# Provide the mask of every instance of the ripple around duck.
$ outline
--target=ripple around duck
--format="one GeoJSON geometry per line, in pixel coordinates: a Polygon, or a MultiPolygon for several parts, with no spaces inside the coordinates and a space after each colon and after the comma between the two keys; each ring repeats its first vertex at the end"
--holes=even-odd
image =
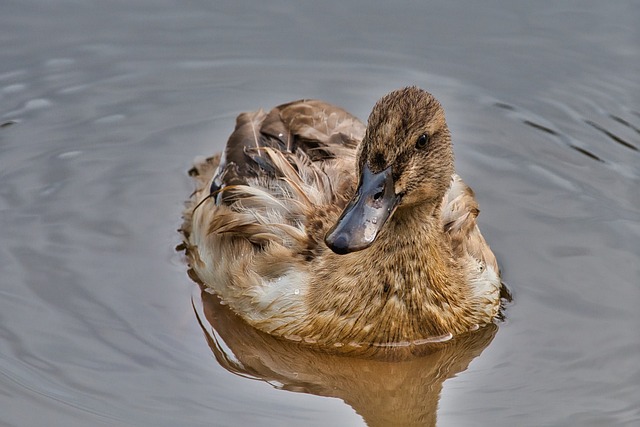
{"type": "MultiPolygon", "coordinates": [[[[630,123],[626,120],[618,116],[611,114],[608,116],[613,120],[633,130],[637,133],[640,134],[640,128],[630,123]]],[[[639,117],[640,117],[640,115],[636,112],[631,112],[633,113],[639,117]]]]}
{"type": "Polygon", "coordinates": [[[18,123],[16,120],[10,120],[0,123],[0,128],[5,128],[9,127],[18,123]]]}
{"type": "MultiPolygon", "coordinates": [[[[585,123],[604,134],[605,135],[615,142],[623,146],[638,152],[638,148],[634,145],[626,141],[622,138],[616,135],[602,126],[590,120],[585,120],[585,123]]],[[[620,123],[620,120],[615,120],[620,123]]],[[[632,126],[627,126],[632,128],[632,126]]],[[[611,115],[608,116],[611,117],[611,115]]]]}
{"type": "Polygon", "coordinates": [[[591,102],[576,98],[563,100],[555,99],[544,100],[551,108],[546,114],[536,113],[525,108],[498,101],[493,101],[493,106],[505,111],[506,116],[517,120],[526,126],[539,132],[547,138],[584,156],[620,173],[628,178],[638,178],[638,170],[623,152],[607,145],[606,141],[611,141],[624,150],[639,152],[638,144],[634,140],[640,132],[640,124],[634,124],[633,111],[626,112],[622,111],[613,112],[602,108],[595,108],[591,102]]]}
{"type": "MultiPolygon", "coordinates": [[[[562,138],[562,135],[556,131],[528,119],[524,119],[523,122],[526,125],[543,132],[566,141],[569,138],[562,138]]],[[[604,163],[604,160],[595,154],[586,149],[576,145],[569,142],[565,142],[568,147],[594,160],[604,163]]]]}

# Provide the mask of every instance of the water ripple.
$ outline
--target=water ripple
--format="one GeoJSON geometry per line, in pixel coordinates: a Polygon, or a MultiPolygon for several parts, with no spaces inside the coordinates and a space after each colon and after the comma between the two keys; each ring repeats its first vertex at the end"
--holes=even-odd
{"type": "Polygon", "coordinates": [[[620,144],[621,145],[631,149],[638,152],[638,148],[634,145],[628,142],[601,126],[594,122],[590,120],[584,120],[587,124],[601,132],[607,136],[612,140],[620,144]]]}

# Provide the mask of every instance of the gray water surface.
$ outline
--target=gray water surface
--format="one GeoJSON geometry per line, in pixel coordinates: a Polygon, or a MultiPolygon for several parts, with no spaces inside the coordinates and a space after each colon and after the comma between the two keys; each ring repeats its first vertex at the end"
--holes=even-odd
{"type": "Polygon", "coordinates": [[[640,4],[634,1],[490,2],[277,1],[248,6],[235,2],[7,0],[0,9],[0,426],[264,426],[405,425],[492,426],[634,426],[640,424],[640,109],[640,4]],[[480,226],[497,256],[514,297],[503,322],[457,347],[457,351],[406,362],[371,362],[334,358],[276,345],[248,331],[225,337],[229,318],[188,276],[182,253],[175,251],[183,202],[194,188],[186,173],[196,155],[210,155],[222,148],[239,112],[313,96],[339,105],[365,120],[374,102],[388,91],[414,83],[432,92],[444,105],[454,141],[457,170],[475,191],[481,207],[480,226]],[[243,348],[234,347],[233,337],[252,337],[243,348]]]}

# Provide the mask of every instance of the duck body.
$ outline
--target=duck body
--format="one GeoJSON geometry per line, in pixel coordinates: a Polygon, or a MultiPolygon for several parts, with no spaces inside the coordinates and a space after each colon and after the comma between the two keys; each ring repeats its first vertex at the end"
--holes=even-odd
{"type": "Polygon", "coordinates": [[[499,312],[501,283],[497,261],[476,225],[478,209],[473,193],[453,170],[453,151],[442,108],[431,94],[412,86],[386,95],[374,107],[366,126],[346,111],[321,101],[302,100],[279,106],[268,112],[242,113],[223,153],[196,165],[192,171],[198,186],[185,210],[183,230],[189,263],[199,280],[251,325],[274,336],[324,345],[391,345],[423,342],[464,333],[491,322],[499,312]]]}

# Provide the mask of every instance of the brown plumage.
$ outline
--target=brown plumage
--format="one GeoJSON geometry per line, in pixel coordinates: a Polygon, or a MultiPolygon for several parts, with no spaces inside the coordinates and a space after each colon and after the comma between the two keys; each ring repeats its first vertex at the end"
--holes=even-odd
{"type": "Polygon", "coordinates": [[[183,229],[189,260],[197,277],[251,325],[273,335],[325,345],[384,345],[423,342],[459,334],[491,322],[499,311],[501,286],[496,259],[477,228],[478,207],[472,192],[454,172],[452,146],[442,107],[432,95],[414,86],[389,93],[374,105],[367,127],[342,109],[319,101],[301,100],[277,107],[267,114],[262,111],[240,114],[224,153],[199,164],[192,170],[198,185],[186,209],[183,229]]]}

